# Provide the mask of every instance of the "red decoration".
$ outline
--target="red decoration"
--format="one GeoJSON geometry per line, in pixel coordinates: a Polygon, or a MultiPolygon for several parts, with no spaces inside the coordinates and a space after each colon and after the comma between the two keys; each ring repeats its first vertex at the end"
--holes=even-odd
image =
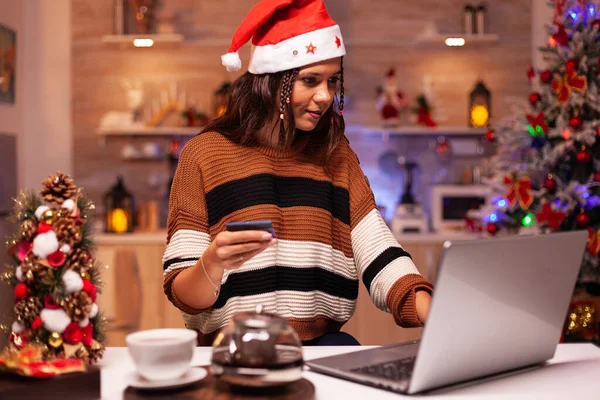
{"type": "Polygon", "coordinates": [[[581,128],[583,121],[581,117],[577,116],[570,118],[569,123],[572,128],[577,129],[581,128]]]}
{"type": "Polygon", "coordinates": [[[507,187],[507,191],[505,197],[509,202],[511,206],[514,206],[518,200],[523,210],[527,210],[533,202],[534,197],[531,191],[531,183],[529,178],[525,177],[515,180],[510,176],[506,175],[504,179],[504,182],[507,187]]]}
{"type": "Polygon", "coordinates": [[[335,40],[336,45],[338,48],[341,47],[341,39],[337,36],[336,35],[335,40]]]}
{"type": "Polygon", "coordinates": [[[567,72],[565,74],[562,78],[557,78],[552,81],[552,86],[553,90],[558,97],[557,98],[560,103],[564,103],[567,102],[570,96],[571,90],[582,92],[587,88],[587,78],[584,76],[577,75],[576,70],[571,69],[567,68],[567,72]]]}
{"type": "Polygon", "coordinates": [[[377,100],[376,108],[380,114],[384,124],[389,125],[398,124],[401,111],[407,106],[407,101],[405,98],[404,94],[398,87],[395,69],[390,67],[385,76],[385,81],[377,100]]]}
{"type": "Polygon", "coordinates": [[[588,214],[584,212],[582,212],[576,216],[576,222],[579,227],[584,228],[588,227],[588,226],[590,222],[590,218],[588,214]]]}
{"type": "Polygon", "coordinates": [[[592,158],[592,156],[590,152],[584,149],[581,150],[576,153],[576,158],[578,162],[584,164],[590,162],[592,158]]]}
{"type": "Polygon", "coordinates": [[[600,171],[596,171],[598,172],[595,172],[594,177],[594,181],[596,182],[600,182],[600,171]]]}
{"type": "Polygon", "coordinates": [[[47,258],[49,265],[56,268],[63,265],[65,261],[65,255],[62,251],[58,250],[48,256],[47,258]]]}
{"type": "MultiPolygon", "coordinates": [[[[44,361],[44,351],[42,346],[31,344],[24,346],[22,345],[17,347],[22,347],[18,353],[10,352],[0,356],[0,368],[18,375],[39,378],[46,378],[66,373],[80,372],[84,372],[86,369],[84,362],[79,359],[57,359],[49,361],[44,361]]],[[[11,333],[11,341],[15,338],[11,333]]]]}
{"type": "Polygon", "coordinates": [[[541,101],[541,97],[539,93],[531,93],[529,97],[529,101],[531,104],[531,105],[535,107],[541,101]]]}
{"type": "Polygon", "coordinates": [[[37,317],[36,319],[32,321],[31,326],[31,327],[33,330],[37,330],[41,328],[42,324],[42,321],[40,317],[37,317]]]}
{"type": "Polygon", "coordinates": [[[33,245],[32,242],[20,242],[18,247],[18,251],[17,255],[19,259],[22,263],[29,252],[32,248],[33,245]]]}
{"type": "Polygon", "coordinates": [[[551,194],[553,194],[557,191],[558,184],[556,180],[552,175],[548,175],[544,181],[543,185],[546,190],[551,194]]]}
{"type": "Polygon", "coordinates": [[[555,0],[554,3],[554,10],[553,23],[557,25],[561,23],[562,23],[564,16],[565,13],[567,0],[555,0]]]}
{"type": "Polygon", "coordinates": [[[494,235],[498,232],[499,228],[497,224],[495,223],[488,223],[486,227],[487,232],[492,235],[494,235]]]}
{"type": "Polygon", "coordinates": [[[492,130],[488,130],[485,135],[485,139],[489,142],[495,142],[496,139],[495,132],[492,128],[492,130]]]}
{"type": "Polygon", "coordinates": [[[424,108],[421,108],[418,113],[417,120],[418,125],[423,125],[427,127],[436,127],[437,123],[433,120],[429,111],[424,108]]]}
{"type": "Polygon", "coordinates": [[[536,74],[534,69],[531,65],[527,72],[527,76],[530,81],[534,78],[535,78],[536,74]]]}
{"type": "Polygon", "coordinates": [[[528,121],[531,125],[537,132],[538,125],[541,129],[545,136],[548,130],[548,126],[546,122],[544,113],[540,112],[535,116],[527,114],[526,117],[528,121]]]}
{"type": "Polygon", "coordinates": [[[539,223],[543,223],[547,222],[549,227],[554,230],[558,230],[561,224],[566,217],[566,214],[562,212],[558,212],[553,210],[549,202],[547,202],[542,206],[542,210],[536,214],[536,218],[539,223]]]}
{"type": "Polygon", "coordinates": [[[576,72],[576,71],[578,67],[578,61],[574,59],[572,59],[566,62],[566,71],[569,73],[576,72]]]}
{"type": "Polygon", "coordinates": [[[76,344],[82,341],[83,333],[80,327],[78,322],[71,322],[66,328],[62,334],[63,340],[67,343],[72,344],[76,344]]]}
{"type": "Polygon", "coordinates": [[[52,225],[44,223],[40,223],[38,226],[37,231],[38,234],[41,234],[49,232],[51,229],[52,231],[52,225]]]}
{"type": "Polygon", "coordinates": [[[598,19],[597,19],[592,23],[592,27],[596,27],[600,28],[600,20],[598,19]]]}
{"type": "Polygon", "coordinates": [[[94,302],[96,301],[97,292],[97,288],[96,287],[91,281],[87,279],[83,279],[83,288],[82,290],[87,293],[94,302]]]}
{"type": "Polygon", "coordinates": [[[22,300],[26,298],[27,296],[28,290],[27,286],[23,283],[19,283],[14,287],[14,292],[16,300],[22,300]]]}
{"type": "Polygon", "coordinates": [[[547,70],[546,70],[542,72],[541,71],[540,78],[543,83],[550,83],[552,79],[553,75],[551,71],[547,70]]]}
{"type": "Polygon", "coordinates": [[[93,326],[91,322],[83,328],[82,329],[82,337],[81,341],[85,346],[90,347],[92,346],[93,334],[93,326]]]}
{"type": "Polygon", "coordinates": [[[309,44],[311,45],[305,46],[307,50],[306,53],[307,54],[312,53],[310,54],[315,54],[315,50],[318,48],[312,44],[312,42],[309,44]]]}
{"type": "Polygon", "coordinates": [[[49,294],[44,297],[44,306],[45,308],[54,310],[55,309],[59,309],[61,308],[60,304],[56,303],[52,295],[49,294]]]}
{"type": "Polygon", "coordinates": [[[551,37],[553,41],[557,44],[561,46],[567,46],[569,41],[569,38],[565,28],[562,24],[558,24],[558,31],[551,37]]]}
{"type": "Polygon", "coordinates": [[[593,228],[588,228],[588,241],[587,248],[588,252],[594,256],[597,256],[600,250],[600,230],[596,231],[595,232],[593,228]]]}

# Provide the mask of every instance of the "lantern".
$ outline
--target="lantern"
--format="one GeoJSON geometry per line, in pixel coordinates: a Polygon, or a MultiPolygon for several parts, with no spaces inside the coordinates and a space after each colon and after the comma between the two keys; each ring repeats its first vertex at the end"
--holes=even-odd
{"type": "Polygon", "coordinates": [[[478,81],[474,89],[470,94],[469,121],[469,126],[476,128],[488,127],[491,115],[491,93],[482,81],[478,81]]]}
{"type": "Polygon", "coordinates": [[[110,233],[123,233],[132,232],[134,227],[135,203],[135,199],[125,187],[123,182],[123,178],[119,176],[115,185],[106,192],[103,199],[106,212],[106,231],[110,233]]]}

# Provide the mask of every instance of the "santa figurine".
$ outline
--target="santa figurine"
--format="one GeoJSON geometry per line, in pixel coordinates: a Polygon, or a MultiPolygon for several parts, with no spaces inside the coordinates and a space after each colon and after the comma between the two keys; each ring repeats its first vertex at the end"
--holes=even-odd
{"type": "Polygon", "coordinates": [[[395,69],[391,67],[386,76],[383,87],[378,87],[378,99],[376,107],[381,116],[383,125],[386,126],[397,126],[400,122],[400,115],[402,110],[408,105],[404,95],[397,87],[395,69]]]}

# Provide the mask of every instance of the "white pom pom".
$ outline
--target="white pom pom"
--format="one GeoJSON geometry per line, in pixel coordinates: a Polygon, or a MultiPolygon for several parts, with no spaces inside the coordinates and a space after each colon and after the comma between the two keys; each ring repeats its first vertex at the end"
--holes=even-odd
{"type": "Polygon", "coordinates": [[[46,259],[48,255],[53,253],[58,250],[59,244],[55,232],[52,230],[42,234],[39,234],[34,238],[33,243],[32,252],[38,257],[42,259],[46,259]]]}
{"type": "Polygon", "coordinates": [[[40,314],[40,316],[44,325],[44,328],[50,332],[55,332],[62,333],[71,322],[71,320],[64,310],[60,309],[43,309],[40,314]]]}
{"type": "Polygon", "coordinates": [[[61,248],[60,247],[61,252],[65,253],[65,254],[70,252],[71,248],[68,244],[65,243],[61,248]]]}
{"type": "Polygon", "coordinates": [[[25,328],[24,324],[21,323],[17,321],[15,321],[12,325],[12,332],[14,332],[16,334],[20,334],[25,328]]]}
{"type": "Polygon", "coordinates": [[[93,318],[97,316],[99,310],[97,304],[93,302],[89,316],[89,318],[93,318]]]}
{"type": "Polygon", "coordinates": [[[19,282],[23,282],[25,279],[25,278],[22,271],[21,266],[17,267],[15,271],[15,275],[19,282]]]}
{"type": "Polygon", "coordinates": [[[90,319],[86,318],[84,319],[79,322],[79,326],[82,328],[84,328],[89,324],[89,320],[90,319]]]}
{"type": "Polygon", "coordinates": [[[75,201],[72,199],[68,199],[64,201],[61,207],[64,208],[69,209],[67,210],[71,211],[74,209],[75,205],[75,201]]]}
{"type": "Polygon", "coordinates": [[[228,72],[232,72],[239,71],[241,68],[241,60],[238,53],[234,52],[235,53],[228,53],[224,55],[221,56],[222,59],[222,63],[226,68],[228,72]]]}
{"type": "Polygon", "coordinates": [[[41,216],[45,211],[49,209],[49,207],[47,206],[41,205],[43,206],[40,206],[36,209],[35,214],[36,218],[39,220],[41,216]]]}
{"type": "Polygon", "coordinates": [[[64,284],[65,289],[67,293],[73,293],[81,291],[83,288],[83,280],[79,274],[72,270],[66,270],[62,276],[62,280],[64,284]]]}

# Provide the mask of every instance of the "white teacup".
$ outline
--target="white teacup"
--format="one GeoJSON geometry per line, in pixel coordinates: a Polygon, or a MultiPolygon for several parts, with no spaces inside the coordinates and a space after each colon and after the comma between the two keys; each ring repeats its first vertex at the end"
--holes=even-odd
{"type": "Polygon", "coordinates": [[[169,380],[179,378],[191,368],[191,364],[197,339],[197,332],[189,329],[155,329],[136,332],[128,335],[126,339],[129,353],[133,360],[138,373],[143,377],[149,380],[169,380]]]}

